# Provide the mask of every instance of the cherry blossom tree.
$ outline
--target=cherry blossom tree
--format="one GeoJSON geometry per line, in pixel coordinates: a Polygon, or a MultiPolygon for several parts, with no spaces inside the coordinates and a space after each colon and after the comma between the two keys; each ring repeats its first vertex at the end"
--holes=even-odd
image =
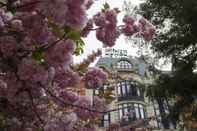
{"type": "Polygon", "coordinates": [[[129,36],[134,35],[143,37],[146,40],[151,40],[155,31],[154,27],[144,18],[137,20],[128,15],[123,18],[124,25],[117,25],[117,16],[119,12],[118,8],[111,9],[106,2],[103,9],[91,18],[87,17],[86,12],[94,2],[93,0],[6,0],[0,2],[0,129],[10,131],[74,131],[92,131],[96,130],[95,125],[97,118],[106,110],[105,99],[98,97],[91,98],[87,96],[80,95],[78,89],[83,88],[95,89],[101,87],[107,78],[108,74],[101,69],[95,68],[88,68],[88,66],[97,56],[101,55],[101,51],[94,52],[86,59],[81,63],[77,65],[73,63],[73,55],[80,55],[83,51],[84,44],[82,37],[87,37],[91,31],[96,31],[96,38],[103,43],[104,47],[112,47],[115,43],[117,38],[122,34],[129,36]]]}

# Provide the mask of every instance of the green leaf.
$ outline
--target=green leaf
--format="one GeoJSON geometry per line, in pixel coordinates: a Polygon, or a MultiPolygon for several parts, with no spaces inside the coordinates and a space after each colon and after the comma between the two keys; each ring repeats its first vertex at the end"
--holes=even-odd
{"type": "Polygon", "coordinates": [[[14,9],[10,9],[10,11],[13,15],[14,17],[16,13],[16,9],[12,8],[14,9]]]}
{"type": "Polygon", "coordinates": [[[32,55],[33,59],[37,61],[37,62],[41,64],[41,62],[42,64],[44,60],[43,57],[43,52],[40,50],[35,51],[32,55]]]}
{"type": "Polygon", "coordinates": [[[106,2],[107,3],[103,4],[103,8],[102,11],[105,11],[110,9],[110,5],[106,2]]]}
{"type": "Polygon", "coordinates": [[[77,56],[83,53],[85,51],[83,49],[85,44],[83,40],[81,38],[81,34],[80,36],[81,31],[79,30],[72,29],[69,27],[65,27],[64,32],[65,30],[66,36],[66,38],[73,40],[76,44],[76,48],[74,54],[77,56]]]}
{"type": "Polygon", "coordinates": [[[75,40],[74,40],[76,44],[76,48],[74,54],[77,56],[81,54],[83,54],[84,50],[83,51],[85,43],[84,42],[80,37],[79,39],[75,40]]]}
{"type": "Polygon", "coordinates": [[[49,25],[52,29],[52,31],[56,36],[60,38],[64,36],[64,30],[58,26],[58,25],[53,22],[51,18],[48,18],[49,24],[49,25]]]}
{"type": "Polygon", "coordinates": [[[67,38],[74,40],[79,40],[81,36],[80,35],[80,31],[72,30],[71,31],[67,33],[67,38]]]}
{"type": "Polygon", "coordinates": [[[45,131],[41,128],[38,128],[37,131],[45,131]]]}
{"type": "Polygon", "coordinates": [[[65,28],[64,26],[64,31],[66,34],[70,32],[71,31],[73,30],[69,27],[67,25],[65,28]]]}

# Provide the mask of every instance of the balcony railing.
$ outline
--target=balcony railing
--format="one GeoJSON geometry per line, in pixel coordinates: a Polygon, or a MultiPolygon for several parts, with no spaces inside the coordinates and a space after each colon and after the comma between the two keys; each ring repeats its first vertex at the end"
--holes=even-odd
{"type": "Polygon", "coordinates": [[[120,123],[121,126],[124,127],[122,126],[134,125],[138,127],[144,127],[148,125],[148,121],[141,119],[135,119],[137,118],[133,119],[134,118],[126,120],[121,120],[120,123]]]}
{"type": "Polygon", "coordinates": [[[118,96],[118,101],[132,100],[140,101],[144,101],[144,97],[143,96],[139,96],[127,95],[123,96],[125,95],[121,96],[118,96]]]}

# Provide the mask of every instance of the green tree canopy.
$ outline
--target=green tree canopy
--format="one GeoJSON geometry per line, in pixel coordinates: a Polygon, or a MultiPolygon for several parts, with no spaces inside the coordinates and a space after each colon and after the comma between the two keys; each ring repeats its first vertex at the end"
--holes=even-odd
{"type": "MultiPolygon", "coordinates": [[[[197,55],[197,1],[195,0],[147,0],[146,3],[141,4],[141,14],[146,18],[152,21],[152,23],[156,26],[157,30],[157,36],[153,39],[152,44],[152,48],[155,53],[162,57],[166,57],[171,58],[172,62],[172,71],[169,75],[160,74],[156,81],[155,85],[149,88],[148,95],[155,97],[161,97],[165,96],[169,99],[172,98],[177,101],[174,104],[174,114],[178,117],[181,112],[185,112],[185,107],[189,107],[194,104],[197,94],[197,75],[195,71],[196,67],[197,55]]],[[[192,111],[192,114],[196,118],[196,107],[192,111]]]]}

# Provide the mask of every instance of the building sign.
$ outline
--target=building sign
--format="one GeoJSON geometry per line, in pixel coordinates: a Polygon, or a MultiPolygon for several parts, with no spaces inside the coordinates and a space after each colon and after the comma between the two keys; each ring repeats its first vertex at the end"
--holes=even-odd
{"type": "Polygon", "coordinates": [[[118,50],[112,48],[108,48],[106,49],[105,50],[105,56],[110,57],[116,57],[114,58],[119,57],[127,57],[127,50],[122,50],[118,49],[118,50]]]}

